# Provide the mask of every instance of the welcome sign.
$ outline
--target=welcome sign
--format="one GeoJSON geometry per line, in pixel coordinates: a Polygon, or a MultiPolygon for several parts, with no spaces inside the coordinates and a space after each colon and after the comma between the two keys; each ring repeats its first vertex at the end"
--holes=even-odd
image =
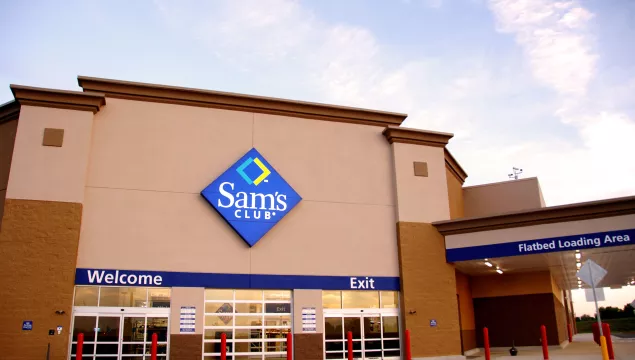
{"type": "Polygon", "coordinates": [[[301,201],[301,197],[277,172],[256,149],[254,147],[200,193],[247,243],[250,247],[254,245],[290,211],[301,201]]]}

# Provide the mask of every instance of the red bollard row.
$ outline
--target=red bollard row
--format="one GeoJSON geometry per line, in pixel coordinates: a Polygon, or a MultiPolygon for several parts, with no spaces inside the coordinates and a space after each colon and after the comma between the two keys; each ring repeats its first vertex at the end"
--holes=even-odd
{"type": "Polygon", "coordinates": [[[483,332],[484,339],[484,343],[485,359],[487,360],[491,360],[490,346],[489,337],[489,332],[487,327],[484,327],[483,332]]]}
{"type": "Polygon", "coordinates": [[[76,359],[82,359],[83,353],[84,334],[79,332],[77,340],[76,355],[76,359]]]}
{"type": "MultiPolygon", "coordinates": [[[[541,327],[541,339],[543,354],[543,360],[549,360],[548,350],[548,346],[546,328],[543,324],[541,327]]],[[[491,355],[489,335],[489,331],[487,327],[484,327],[483,330],[484,348],[485,356],[485,360],[491,360],[491,355]]]]}
{"type": "Polygon", "coordinates": [[[547,338],[546,327],[545,325],[541,325],[541,338],[543,354],[543,358],[546,360],[550,359],[549,358],[548,351],[548,343],[547,338]]]}
{"type": "Polygon", "coordinates": [[[287,333],[287,360],[291,360],[293,359],[292,350],[293,346],[292,341],[292,335],[289,331],[289,333],[287,333]]]}

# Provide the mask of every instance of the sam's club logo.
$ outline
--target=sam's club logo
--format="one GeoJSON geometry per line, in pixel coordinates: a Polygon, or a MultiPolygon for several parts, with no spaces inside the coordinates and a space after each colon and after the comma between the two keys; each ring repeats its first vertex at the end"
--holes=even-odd
{"type": "Polygon", "coordinates": [[[256,149],[252,149],[201,192],[202,195],[250,246],[254,245],[294,207],[300,202],[301,198],[293,189],[275,170],[256,149]]]}

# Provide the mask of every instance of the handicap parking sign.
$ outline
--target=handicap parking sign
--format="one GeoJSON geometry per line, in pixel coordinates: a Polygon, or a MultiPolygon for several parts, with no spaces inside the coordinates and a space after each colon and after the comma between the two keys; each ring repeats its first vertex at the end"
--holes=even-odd
{"type": "Polygon", "coordinates": [[[28,321],[23,321],[22,330],[31,331],[33,326],[33,323],[34,322],[26,320],[28,321]]]}

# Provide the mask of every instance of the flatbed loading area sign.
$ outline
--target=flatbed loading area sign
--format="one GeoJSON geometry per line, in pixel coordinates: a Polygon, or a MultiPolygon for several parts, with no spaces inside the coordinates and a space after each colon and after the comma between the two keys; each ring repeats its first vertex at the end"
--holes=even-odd
{"type": "Polygon", "coordinates": [[[616,246],[625,245],[631,245],[635,243],[635,229],[623,230],[566,236],[562,237],[538,239],[515,242],[468,247],[446,249],[446,257],[448,262],[515,256],[542,253],[567,251],[616,246]]]}

